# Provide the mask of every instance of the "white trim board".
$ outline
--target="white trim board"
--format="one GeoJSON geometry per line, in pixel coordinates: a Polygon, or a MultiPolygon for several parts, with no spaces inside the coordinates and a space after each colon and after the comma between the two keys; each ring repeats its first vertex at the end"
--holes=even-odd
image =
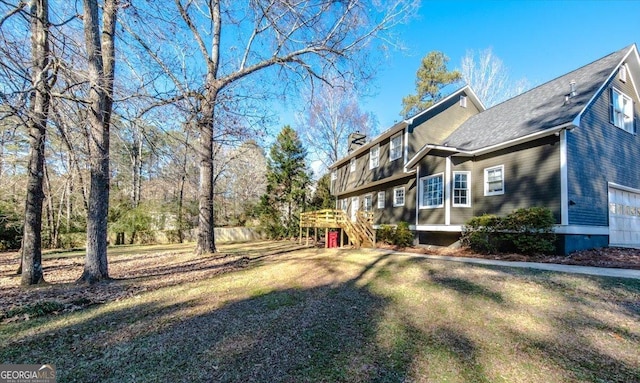
{"type": "MultiPolygon", "coordinates": [[[[557,225],[553,228],[556,234],[576,235],[609,235],[609,226],[593,226],[571,225],[557,225]]],[[[414,231],[437,232],[462,232],[463,228],[463,225],[410,225],[409,229],[414,231]]],[[[375,230],[379,229],[381,225],[372,225],[375,230]]]]}

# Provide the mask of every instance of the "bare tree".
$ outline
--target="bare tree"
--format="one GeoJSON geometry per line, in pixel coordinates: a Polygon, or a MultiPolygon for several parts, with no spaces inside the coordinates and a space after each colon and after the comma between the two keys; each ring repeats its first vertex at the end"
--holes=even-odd
{"type": "Polygon", "coordinates": [[[22,252],[22,271],[21,284],[26,285],[37,284],[44,281],[42,265],[41,241],[42,227],[42,216],[44,195],[43,188],[46,127],[49,113],[50,91],[55,75],[50,75],[51,61],[49,55],[49,31],[48,0],[33,0],[30,5],[32,66],[31,71],[31,82],[32,86],[29,104],[28,128],[30,137],[30,148],[29,165],[22,252]]]}
{"type": "Polygon", "coordinates": [[[490,107],[515,96],[527,90],[530,86],[528,80],[524,78],[514,82],[510,78],[508,68],[504,65],[502,60],[493,53],[492,48],[488,48],[478,52],[476,57],[476,52],[472,50],[468,50],[462,59],[460,71],[464,80],[471,86],[485,106],[490,107]]]}
{"type": "Polygon", "coordinates": [[[307,146],[315,156],[326,168],[347,153],[348,145],[347,139],[350,133],[357,132],[370,136],[376,133],[376,123],[375,116],[371,113],[364,112],[360,107],[358,94],[352,85],[347,82],[342,82],[338,79],[329,84],[321,83],[319,88],[315,92],[310,89],[303,98],[305,110],[297,115],[297,130],[307,146]]]}
{"type": "MultiPolygon", "coordinates": [[[[224,106],[226,97],[237,101],[237,88],[230,92],[230,88],[247,78],[253,78],[251,90],[255,94],[268,87],[274,88],[312,78],[326,80],[328,74],[367,69],[364,50],[376,38],[411,14],[417,5],[415,0],[398,0],[386,2],[356,0],[347,2],[328,0],[315,2],[270,0],[251,0],[245,3],[221,0],[200,1],[173,0],[182,21],[165,27],[171,34],[171,40],[179,40],[187,44],[179,54],[190,55],[196,50],[198,64],[191,64],[190,69],[198,71],[198,75],[181,76],[169,65],[176,60],[176,56],[161,58],[151,46],[154,42],[142,38],[142,33],[134,34],[140,43],[174,83],[177,93],[173,99],[195,98],[198,106],[196,123],[198,135],[200,161],[199,226],[196,253],[215,252],[214,217],[215,137],[229,128],[219,126],[221,114],[230,113],[230,106],[224,106]],[[200,78],[199,86],[191,87],[185,86],[184,77],[193,82],[200,78]],[[361,52],[359,64],[349,68],[353,58],[361,52]],[[286,76],[287,81],[274,80],[279,76],[286,76]],[[260,83],[256,81],[259,74],[265,75],[260,83]]],[[[170,13],[165,8],[153,12],[164,17],[170,13]]],[[[245,93],[244,97],[253,97],[253,93],[245,93]]]]}
{"type": "Polygon", "coordinates": [[[90,153],[90,187],[88,203],[87,236],[87,249],[83,274],[78,280],[91,283],[109,278],[107,256],[107,221],[109,201],[109,132],[113,98],[113,87],[115,67],[115,33],[117,17],[117,0],[104,0],[102,12],[102,24],[99,19],[99,9],[97,0],[83,0],[84,9],[83,16],[86,49],[88,61],[89,99],[87,118],[89,125],[88,134],[90,153]]]}

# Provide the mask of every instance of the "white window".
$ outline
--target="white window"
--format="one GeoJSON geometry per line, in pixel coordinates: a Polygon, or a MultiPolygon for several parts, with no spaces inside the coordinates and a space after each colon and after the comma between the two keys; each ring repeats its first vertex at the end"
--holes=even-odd
{"type": "Polygon", "coordinates": [[[421,195],[420,208],[436,208],[444,206],[444,188],[443,190],[444,177],[443,173],[421,178],[421,195]]]}
{"type": "Polygon", "coordinates": [[[346,199],[342,199],[341,202],[341,210],[345,211],[346,213],[348,206],[348,200],[346,199]]]}
{"type": "Polygon", "coordinates": [[[356,158],[354,157],[355,158],[351,158],[350,163],[350,172],[355,172],[356,168],[356,158]]]}
{"type": "Polygon", "coordinates": [[[470,196],[470,172],[453,172],[453,207],[468,207],[471,205],[470,196]]]}
{"type": "Polygon", "coordinates": [[[370,194],[364,196],[364,206],[362,207],[365,209],[363,210],[368,212],[372,210],[372,195],[370,194]]]}
{"type": "Polygon", "coordinates": [[[390,141],[390,158],[389,156],[390,161],[393,161],[402,157],[402,132],[392,137],[390,141]]]}
{"type": "Polygon", "coordinates": [[[614,88],[611,88],[611,123],[620,128],[630,133],[635,133],[633,110],[633,101],[626,95],[614,88]]]}
{"type": "Polygon", "coordinates": [[[336,171],[332,171],[334,172],[331,172],[331,181],[335,181],[337,179],[337,175],[336,171]]]}
{"type": "Polygon", "coordinates": [[[378,167],[379,165],[379,145],[376,145],[370,149],[369,156],[369,169],[373,169],[378,167]]]}
{"type": "Polygon", "coordinates": [[[385,191],[379,191],[377,195],[377,208],[380,209],[384,209],[385,207],[385,201],[386,195],[385,191]]]}
{"type": "Polygon", "coordinates": [[[484,196],[499,195],[504,194],[504,165],[484,169],[484,196]]]}
{"type": "Polygon", "coordinates": [[[405,189],[404,187],[394,188],[394,197],[393,206],[395,207],[404,206],[405,200],[405,189]]]}

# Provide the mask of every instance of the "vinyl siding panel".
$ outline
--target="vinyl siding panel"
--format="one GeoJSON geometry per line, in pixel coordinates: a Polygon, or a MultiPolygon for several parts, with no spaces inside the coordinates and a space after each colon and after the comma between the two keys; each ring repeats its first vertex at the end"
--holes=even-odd
{"type": "Polygon", "coordinates": [[[537,206],[550,208],[559,224],[560,220],[560,152],[559,137],[551,136],[545,138],[478,157],[474,160],[472,176],[472,207],[474,215],[481,215],[485,213],[504,216],[516,209],[537,206]],[[504,195],[484,196],[484,169],[504,164],[504,195]]]}
{"type": "MultiPolygon", "coordinates": [[[[608,226],[608,181],[635,188],[640,188],[640,140],[637,134],[631,134],[617,127],[610,122],[611,87],[613,86],[633,99],[636,131],[638,131],[640,115],[639,102],[629,75],[626,83],[621,82],[616,74],[584,113],[580,122],[580,126],[567,134],[567,157],[568,189],[569,207],[569,224],[608,226]]],[[[640,76],[634,72],[636,82],[640,76]]]]}
{"type": "Polygon", "coordinates": [[[402,220],[411,224],[415,224],[415,208],[416,188],[415,175],[409,175],[402,179],[391,182],[385,183],[376,187],[368,188],[352,193],[341,195],[338,200],[338,208],[341,208],[341,200],[347,199],[347,213],[351,212],[351,203],[353,197],[359,197],[360,210],[364,210],[364,196],[368,195],[372,195],[372,211],[374,214],[374,224],[396,224],[402,220]],[[394,189],[398,187],[405,187],[405,206],[393,207],[394,189]],[[385,191],[385,209],[377,209],[378,193],[382,191],[385,191]]]}
{"type": "Polygon", "coordinates": [[[411,137],[408,150],[408,157],[411,158],[426,144],[440,144],[456,129],[471,116],[480,112],[472,101],[468,99],[466,108],[459,105],[459,97],[454,97],[446,103],[424,115],[416,119],[413,126],[408,129],[411,137]]]}
{"type": "MultiPolygon", "coordinates": [[[[366,150],[356,156],[356,170],[350,173],[350,161],[349,161],[337,168],[337,179],[334,183],[334,187],[332,193],[339,196],[352,190],[364,186],[368,183],[384,179],[403,172],[404,170],[404,156],[393,161],[389,161],[390,151],[390,142],[391,136],[379,142],[379,167],[372,169],[369,168],[370,156],[370,150],[366,150]]],[[[401,132],[404,141],[404,128],[401,132]]]]}

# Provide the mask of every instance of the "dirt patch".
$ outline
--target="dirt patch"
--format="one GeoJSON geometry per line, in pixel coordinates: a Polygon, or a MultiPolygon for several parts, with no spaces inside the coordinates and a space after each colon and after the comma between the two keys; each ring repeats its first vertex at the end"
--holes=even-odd
{"type": "Polygon", "coordinates": [[[483,254],[474,252],[468,249],[462,248],[425,247],[405,248],[383,244],[378,244],[379,248],[423,254],[454,256],[509,261],[549,263],[572,265],[615,268],[636,269],[640,270],[640,249],[621,248],[613,247],[585,250],[572,253],[566,256],[550,255],[534,255],[530,256],[519,254],[510,253],[492,254],[483,254]]]}

